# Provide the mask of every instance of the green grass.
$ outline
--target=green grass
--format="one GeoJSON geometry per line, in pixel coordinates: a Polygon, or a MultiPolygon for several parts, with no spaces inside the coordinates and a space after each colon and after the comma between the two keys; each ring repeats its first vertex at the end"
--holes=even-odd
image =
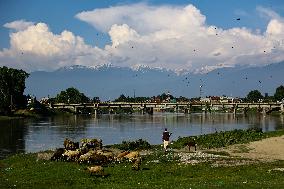
{"type": "Polygon", "coordinates": [[[162,153],[157,154],[144,158],[141,171],[136,171],[131,170],[131,164],[127,163],[116,164],[112,164],[105,168],[106,177],[92,176],[85,170],[86,165],[80,165],[76,163],[64,162],[36,161],[36,154],[19,154],[0,161],[0,188],[92,188],[117,188],[121,189],[134,188],[283,188],[284,184],[284,172],[278,171],[268,171],[275,168],[284,167],[284,161],[280,161],[269,163],[259,163],[247,165],[230,167],[212,167],[210,163],[203,163],[195,165],[190,165],[180,164],[176,161],[160,161],[157,163],[150,161],[156,158],[162,158],[162,153]]]}
{"type": "Polygon", "coordinates": [[[243,130],[238,130],[236,129],[231,131],[219,132],[214,133],[210,134],[197,136],[183,137],[178,138],[178,140],[173,142],[171,145],[172,148],[177,148],[179,149],[185,147],[188,142],[191,141],[195,140],[196,143],[199,148],[206,149],[225,147],[230,145],[237,144],[242,144],[246,143],[263,139],[268,137],[279,136],[284,135],[284,130],[275,131],[271,132],[264,133],[260,130],[262,129],[257,129],[251,128],[253,129],[243,130]]]}

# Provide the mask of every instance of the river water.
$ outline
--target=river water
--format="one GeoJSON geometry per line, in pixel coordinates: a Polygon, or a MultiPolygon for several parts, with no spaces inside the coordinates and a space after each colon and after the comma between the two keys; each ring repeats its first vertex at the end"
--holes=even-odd
{"type": "Polygon", "coordinates": [[[78,141],[83,138],[101,138],[103,141],[103,145],[109,144],[120,143],[124,140],[134,140],[142,138],[153,144],[162,144],[161,136],[164,128],[168,128],[169,131],[173,133],[171,139],[176,141],[179,136],[192,136],[236,129],[246,129],[254,127],[262,128],[264,132],[276,130],[280,129],[284,129],[284,115],[275,116],[258,114],[246,116],[242,114],[233,115],[228,113],[196,114],[157,113],[155,111],[154,115],[144,115],[140,114],[126,115],[110,115],[84,116],[64,116],[48,117],[37,119],[24,119],[4,121],[0,121],[0,158],[20,152],[34,152],[62,147],[65,138],[69,138],[75,141],[78,141]]]}

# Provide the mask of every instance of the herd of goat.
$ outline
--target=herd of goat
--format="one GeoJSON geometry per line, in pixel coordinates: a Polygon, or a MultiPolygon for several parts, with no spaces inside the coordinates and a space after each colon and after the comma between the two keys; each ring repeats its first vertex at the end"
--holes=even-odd
{"type": "Polygon", "coordinates": [[[81,139],[81,146],[78,142],[74,142],[66,138],[64,141],[64,148],[59,148],[55,150],[51,157],[51,161],[69,161],[88,164],[93,165],[92,167],[86,167],[91,174],[95,174],[103,176],[104,172],[103,166],[109,163],[116,162],[128,161],[132,162],[132,170],[140,170],[142,160],[140,156],[138,151],[124,151],[116,154],[109,150],[103,149],[102,145],[102,141],[99,139],[81,139]]]}

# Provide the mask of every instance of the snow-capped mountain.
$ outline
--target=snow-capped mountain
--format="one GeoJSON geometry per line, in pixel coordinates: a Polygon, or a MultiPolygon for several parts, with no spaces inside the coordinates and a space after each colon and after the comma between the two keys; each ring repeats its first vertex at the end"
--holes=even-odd
{"type": "Polygon", "coordinates": [[[75,87],[90,97],[98,96],[103,100],[112,100],[123,94],[127,96],[133,96],[135,91],[135,96],[154,96],[168,91],[175,96],[196,97],[200,96],[200,85],[201,87],[201,96],[226,95],[242,97],[246,96],[249,91],[257,89],[263,93],[267,93],[273,95],[277,87],[284,84],[284,62],[280,62],[263,67],[257,67],[249,68],[245,67],[225,68],[219,68],[207,73],[187,73],[179,74],[170,70],[140,66],[135,68],[121,67],[115,67],[111,65],[104,65],[90,68],[88,67],[75,65],[75,66],[61,68],[52,72],[46,72],[42,71],[32,72],[26,82],[26,88],[25,93],[34,95],[40,98],[46,96],[56,96],[60,91],[70,87],[75,87]]]}

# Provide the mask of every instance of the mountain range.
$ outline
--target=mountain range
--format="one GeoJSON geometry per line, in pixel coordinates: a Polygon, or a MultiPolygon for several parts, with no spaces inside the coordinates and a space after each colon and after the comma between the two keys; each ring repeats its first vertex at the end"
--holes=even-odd
{"type": "Polygon", "coordinates": [[[237,97],[244,97],[252,90],[258,90],[263,94],[273,95],[277,87],[284,84],[284,62],[280,62],[261,67],[249,67],[219,68],[207,73],[187,73],[179,74],[170,70],[145,67],[142,66],[135,69],[124,67],[116,67],[109,65],[103,65],[95,68],[91,68],[77,65],[69,67],[64,67],[51,72],[41,71],[32,72],[26,82],[26,87],[25,94],[30,94],[39,98],[48,96],[55,97],[61,91],[71,87],[75,87],[89,97],[98,97],[102,100],[112,100],[118,97],[122,94],[126,96],[145,96],[150,97],[169,92],[175,97],[184,96],[189,98],[203,96],[221,96],[223,95],[237,97]]]}

